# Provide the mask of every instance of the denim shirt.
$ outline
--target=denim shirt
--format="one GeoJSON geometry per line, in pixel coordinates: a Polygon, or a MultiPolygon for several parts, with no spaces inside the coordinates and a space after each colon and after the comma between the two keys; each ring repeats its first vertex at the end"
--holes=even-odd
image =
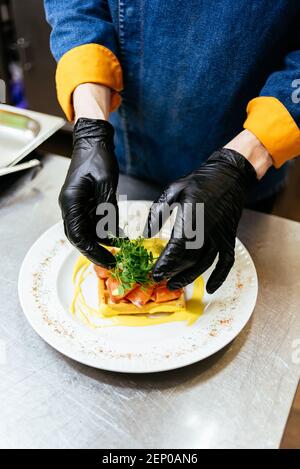
{"type": "MultiPolygon", "coordinates": [[[[221,0],[129,0],[45,0],[47,18],[52,27],[51,46],[54,56],[58,60],[71,49],[80,45],[94,43],[103,45],[115,54],[121,64],[124,81],[121,106],[110,118],[115,128],[116,152],[122,172],[159,183],[165,184],[199,167],[213,151],[224,145],[241,131],[246,117],[246,107],[250,100],[259,96],[274,96],[284,105],[298,126],[300,121],[300,103],[292,99],[296,79],[300,79],[300,0],[241,0],[237,1],[221,0]]],[[[282,183],[287,169],[285,164],[278,170],[272,168],[255,189],[251,197],[253,201],[271,195],[282,183]]]]}

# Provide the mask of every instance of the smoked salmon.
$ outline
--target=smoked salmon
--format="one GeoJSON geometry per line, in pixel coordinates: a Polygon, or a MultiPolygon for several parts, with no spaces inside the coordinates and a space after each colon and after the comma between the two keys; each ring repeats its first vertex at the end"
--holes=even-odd
{"type": "Polygon", "coordinates": [[[158,284],[155,288],[152,295],[152,298],[154,302],[159,303],[173,300],[178,298],[182,295],[183,291],[183,289],[173,290],[169,290],[164,282],[163,284],[158,284]]]}
{"type": "Polygon", "coordinates": [[[106,279],[106,284],[109,294],[110,298],[113,302],[117,302],[121,300],[126,297],[126,295],[136,287],[136,284],[132,289],[128,290],[126,290],[117,279],[110,276],[106,279]]]}
{"type": "Polygon", "coordinates": [[[107,279],[109,277],[110,273],[109,269],[96,265],[94,265],[94,269],[98,277],[102,279],[107,279]]]}
{"type": "Polygon", "coordinates": [[[140,307],[144,305],[150,301],[152,294],[154,290],[154,284],[153,284],[149,286],[138,286],[126,295],[126,298],[132,302],[135,306],[140,307]]]}

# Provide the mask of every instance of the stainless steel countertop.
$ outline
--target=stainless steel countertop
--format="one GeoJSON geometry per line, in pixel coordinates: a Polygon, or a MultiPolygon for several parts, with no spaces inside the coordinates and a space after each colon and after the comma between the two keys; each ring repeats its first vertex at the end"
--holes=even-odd
{"type": "MultiPolygon", "coordinates": [[[[240,237],[252,255],[258,272],[259,282],[258,303],[251,321],[234,342],[209,359],[184,369],[153,375],[124,375],[92,369],[71,361],[51,348],[31,329],[20,308],[17,293],[17,278],[19,269],[26,252],[39,235],[60,219],[57,196],[69,162],[63,158],[50,156],[45,159],[44,168],[31,180],[32,172],[27,174],[4,196],[0,197],[0,255],[2,260],[0,289],[1,305],[0,340],[0,448],[7,448],[270,448],[278,448],[299,378],[300,365],[293,362],[293,341],[300,338],[300,324],[299,307],[300,224],[275,217],[246,211],[241,224],[240,237]]],[[[133,187],[145,198],[145,188],[137,184],[133,187]]],[[[121,185],[128,187],[128,180],[121,179],[121,185]]]]}

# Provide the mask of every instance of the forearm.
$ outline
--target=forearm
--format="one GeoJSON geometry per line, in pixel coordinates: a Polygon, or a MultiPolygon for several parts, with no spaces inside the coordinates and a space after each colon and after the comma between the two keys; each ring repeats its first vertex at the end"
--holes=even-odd
{"type": "Polygon", "coordinates": [[[97,84],[89,83],[78,85],[73,94],[73,103],[75,118],[75,123],[80,117],[95,119],[102,119],[107,120],[109,116],[110,107],[111,99],[111,91],[108,87],[97,84]]]}
{"type": "MultiPolygon", "coordinates": [[[[78,86],[73,93],[73,102],[75,117],[75,122],[81,117],[87,118],[108,120],[109,115],[111,96],[111,90],[107,87],[101,85],[90,83],[86,83],[78,86]]],[[[273,164],[273,160],[266,149],[255,135],[248,130],[244,130],[233,139],[225,145],[225,148],[232,149],[240,153],[252,164],[256,171],[258,179],[261,179],[267,171],[273,164]]]]}
{"type": "Polygon", "coordinates": [[[273,164],[273,161],[270,155],[266,149],[259,140],[253,133],[248,130],[244,130],[239,134],[224,147],[236,151],[243,155],[252,165],[256,171],[258,179],[261,179],[267,171],[273,164]]]}

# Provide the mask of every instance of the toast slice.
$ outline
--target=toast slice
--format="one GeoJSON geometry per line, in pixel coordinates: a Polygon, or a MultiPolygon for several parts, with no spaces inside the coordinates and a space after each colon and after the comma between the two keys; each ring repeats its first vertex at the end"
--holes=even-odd
{"type": "Polygon", "coordinates": [[[180,311],[185,311],[186,309],[184,294],[183,292],[179,298],[161,303],[157,303],[153,301],[151,301],[144,305],[139,307],[134,305],[130,302],[126,302],[114,303],[110,300],[110,296],[106,287],[104,279],[98,278],[99,311],[103,317],[111,317],[117,315],[147,314],[162,313],[172,313],[180,311]]]}

